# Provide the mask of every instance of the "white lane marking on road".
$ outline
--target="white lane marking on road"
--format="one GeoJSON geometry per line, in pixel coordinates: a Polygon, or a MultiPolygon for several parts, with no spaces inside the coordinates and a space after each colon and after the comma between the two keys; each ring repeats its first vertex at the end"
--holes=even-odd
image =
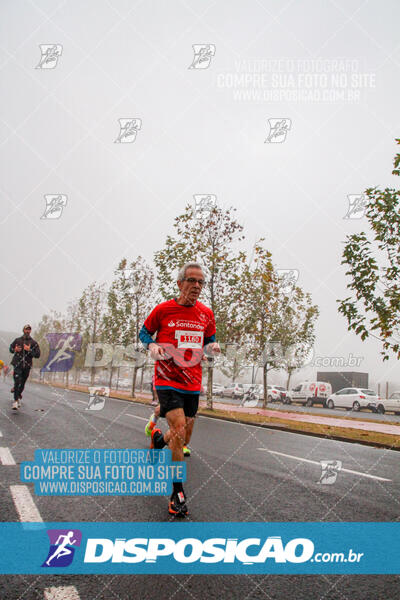
{"type": "Polygon", "coordinates": [[[86,405],[87,405],[87,402],[80,400],[76,400],[77,402],[82,403],[86,405]]]}
{"type": "Polygon", "coordinates": [[[4,447],[0,447],[0,463],[5,466],[16,465],[16,463],[9,449],[9,448],[4,447]]]}
{"type": "MultiPolygon", "coordinates": [[[[289,458],[313,464],[320,466],[321,464],[320,462],[304,458],[283,453],[276,451],[269,450],[265,448],[258,448],[258,450],[267,452],[289,458]]],[[[349,473],[369,478],[381,481],[389,482],[393,480],[377,476],[348,469],[343,468],[339,471],[349,473]]]]}
{"type": "Polygon", "coordinates": [[[142,420],[147,421],[150,419],[148,418],[142,417],[130,414],[126,414],[125,416],[126,416],[142,420]]]}
{"type": "Polygon", "coordinates": [[[27,486],[23,485],[11,485],[10,489],[13,501],[19,516],[21,522],[42,522],[43,520],[34,502],[27,486]]]}
{"type": "Polygon", "coordinates": [[[45,588],[44,593],[44,600],[81,600],[77,590],[74,586],[63,586],[61,587],[55,587],[45,588]]]}

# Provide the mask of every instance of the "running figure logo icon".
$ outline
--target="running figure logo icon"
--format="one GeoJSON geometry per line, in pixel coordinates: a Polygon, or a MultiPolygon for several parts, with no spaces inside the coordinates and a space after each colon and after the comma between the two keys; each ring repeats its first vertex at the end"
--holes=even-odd
{"type": "Polygon", "coordinates": [[[45,562],[40,566],[45,567],[64,567],[68,566],[72,563],[75,551],[75,548],[80,546],[82,538],[82,533],[80,530],[56,529],[47,530],[50,543],[49,551],[45,562]]]}
{"type": "Polygon", "coordinates": [[[140,290],[142,283],[139,278],[137,271],[133,269],[129,268],[127,269],[123,269],[124,277],[126,281],[127,290],[132,294],[137,294],[140,290]]]}
{"type": "Polygon", "coordinates": [[[214,44],[195,44],[192,46],[194,53],[194,57],[189,69],[207,69],[210,65],[212,57],[215,56],[216,48],[214,44]]]}
{"type": "Polygon", "coordinates": [[[338,460],[320,460],[322,471],[318,484],[324,484],[331,485],[335,483],[337,478],[338,473],[342,467],[342,462],[338,460]]]}
{"type": "Polygon", "coordinates": [[[41,57],[36,69],[53,69],[57,66],[59,57],[62,55],[63,46],[59,44],[40,44],[41,57]]]}
{"type": "Polygon", "coordinates": [[[67,204],[67,196],[63,194],[48,194],[44,196],[46,205],[43,215],[42,214],[41,219],[51,220],[60,218],[64,208],[67,204]]]}
{"type": "Polygon", "coordinates": [[[89,400],[88,405],[84,410],[103,410],[105,403],[105,398],[110,396],[110,388],[107,386],[103,387],[99,387],[89,387],[89,400]]]}
{"type": "Polygon", "coordinates": [[[217,199],[216,195],[212,194],[197,194],[193,196],[195,201],[194,214],[195,218],[199,220],[205,220],[209,219],[212,211],[217,205],[217,199]]]}
{"type": "Polygon", "coordinates": [[[270,131],[264,143],[281,143],[285,141],[288,132],[291,128],[291,119],[287,118],[282,118],[278,119],[276,118],[268,119],[270,131]]]}
{"type": "Polygon", "coordinates": [[[137,132],[141,129],[142,125],[142,120],[138,118],[119,118],[120,131],[117,138],[114,143],[132,143],[136,140],[137,132]]]}
{"type": "Polygon", "coordinates": [[[52,333],[46,335],[50,349],[48,358],[44,366],[42,367],[41,372],[65,372],[70,370],[74,364],[75,353],[81,349],[82,337],[79,333],[52,333]]]}
{"type": "Polygon", "coordinates": [[[348,207],[348,211],[343,218],[346,219],[360,219],[364,217],[366,210],[368,202],[366,196],[363,194],[351,194],[347,196],[349,205],[348,207]]]}
{"type": "Polygon", "coordinates": [[[278,277],[280,291],[285,295],[289,295],[293,293],[294,289],[299,278],[299,270],[295,269],[276,269],[278,277]]]}

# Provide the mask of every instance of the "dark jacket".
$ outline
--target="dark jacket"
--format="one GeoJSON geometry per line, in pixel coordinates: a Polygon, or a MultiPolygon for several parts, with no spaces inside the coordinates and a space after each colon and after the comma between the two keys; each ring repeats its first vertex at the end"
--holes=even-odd
{"type": "Polygon", "coordinates": [[[22,367],[32,367],[32,358],[40,358],[40,348],[38,344],[34,339],[30,337],[26,338],[22,336],[15,339],[11,344],[9,349],[14,355],[12,359],[11,363],[15,368],[22,367]],[[15,345],[20,345],[22,349],[20,352],[15,352],[15,345]],[[30,345],[30,350],[27,352],[24,348],[24,344],[30,345]]]}

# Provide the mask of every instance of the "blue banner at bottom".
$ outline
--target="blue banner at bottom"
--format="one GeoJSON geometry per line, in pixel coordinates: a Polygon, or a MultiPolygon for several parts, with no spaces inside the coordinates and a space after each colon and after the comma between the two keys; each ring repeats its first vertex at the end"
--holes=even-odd
{"type": "Polygon", "coordinates": [[[227,574],[400,574],[400,523],[331,522],[323,523],[305,522],[287,523],[271,522],[244,523],[230,522],[204,523],[182,522],[164,523],[123,522],[119,523],[101,522],[92,523],[84,522],[71,523],[55,522],[51,523],[0,523],[0,574],[11,574],[227,574]]]}

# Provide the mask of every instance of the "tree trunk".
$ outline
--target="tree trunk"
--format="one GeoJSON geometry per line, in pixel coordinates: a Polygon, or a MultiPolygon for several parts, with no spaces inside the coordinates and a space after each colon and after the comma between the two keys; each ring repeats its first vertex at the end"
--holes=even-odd
{"type": "Polygon", "coordinates": [[[91,367],[91,377],[90,382],[91,380],[91,386],[93,386],[95,381],[95,367],[91,367]]]}
{"type": "Polygon", "coordinates": [[[267,364],[265,364],[263,370],[263,383],[264,389],[263,402],[263,406],[261,406],[265,409],[267,406],[267,397],[268,393],[267,384],[267,364]]]}
{"type": "Polygon", "coordinates": [[[143,386],[144,372],[144,366],[142,366],[141,369],[140,386],[140,391],[142,394],[143,390],[143,386]]]}
{"type": "Polygon", "coordinates": [[[117,370],[117,379],[116,390],[118,391],[119,382],[120,374],[120,367],[118,367],[117,370]]]}
{"type": "Polygon", "coordinates": [[[66,388],[70,387],[69,386],[69,371],[70,370],[66,371],[66,388]]]}
{"type": "Polygon", "coordinates": [[[110,365],[110,371],[109,384],[108,384],[111,391],[112,387],[113,370],[113,369],[112,365],[111,367],[110,365]]]}
{"type": "Polygon", "coordinates": [[[287,390],[289,390],[289,385],[292,373],[289,369],[288,373],[288,377],[286,387],[287,390]]]}
{"type": "Polygon", "coordinates": [[[213,359],[211,358],[207,358],[207,408],[211,410],[213,410],[213,396],[212,392],[213,376],[213,359]]]}
{"type": "Polygon", "coordinates": [[[132,382],[131,395],[132,398],[135,398],[135,392],[137,373],[137,367],[135,366],[133,370],[132,382]]]}

